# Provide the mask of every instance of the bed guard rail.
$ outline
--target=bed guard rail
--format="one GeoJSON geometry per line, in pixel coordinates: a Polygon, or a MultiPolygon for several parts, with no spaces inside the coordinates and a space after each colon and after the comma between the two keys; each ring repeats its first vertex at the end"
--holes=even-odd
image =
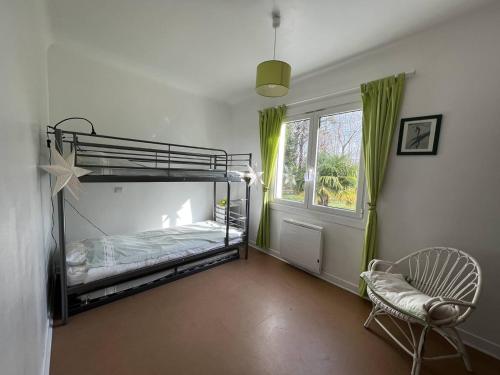
{"type": "MultiPolygon", "coordinates": [[[[75,152],[75,166],[99,172],[105,168],[107,171],[120,170],[135,170],[137,174],[142,170],[158,170],[184,172],[192,173],[203,172],[226,174],[231,171],[245,171],[251,162],[249,154],[229,154],[223,149],[178,144],[103,135],[95,135],[72,131],[56,130],[61,133],[63,144],[68,145],[70,150],[75,152]]],[[[56,134],[49,128],[48,134],[56,134]]]]}

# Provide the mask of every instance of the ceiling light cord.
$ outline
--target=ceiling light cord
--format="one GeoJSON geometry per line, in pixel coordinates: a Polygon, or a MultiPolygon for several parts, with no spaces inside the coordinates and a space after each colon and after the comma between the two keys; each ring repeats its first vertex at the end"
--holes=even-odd
{"type": "Polygon", "coordinates": [[[276,26],[274,29],[274,41],[273,56],[273,60],[276,60],[276,36],[277,38],[276,26]]]}
{"type": "Polygon", "coordinates": [[[276,60],[276,49],[277,33],[277,29],[280,25],[281,18],[278,10],[273,10],[272,15],[272,25],[274,29],[274,39],[273,56],[273,60],[276,60]]]}

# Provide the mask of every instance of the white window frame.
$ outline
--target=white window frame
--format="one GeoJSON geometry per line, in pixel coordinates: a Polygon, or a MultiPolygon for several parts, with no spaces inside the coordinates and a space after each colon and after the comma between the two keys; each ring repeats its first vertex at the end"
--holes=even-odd
{"type": "Polygon", "coordinates": [[[291,115],[286,117],[286,123],[299,120],[310,119],[307,159],[307,167],[308,175],[305,179],[304,190],[304,202],[298,202],[277,198],[275,193],[279,192],[282,173],[283,158],[284,154],[283,149],[285,142],[284,136],[285,123],[283,123],[278,156],[276,177],[273,189],[273,202],[281,205],[292,206],[312,211],[358,219],[363,219],[363,210],[365,202],[365,181],[363,153],[362,144],[360,150],[360,156],[356,204],[355,210],[350,210],[333,207],[327,207],[314,204],[314,195],[316,179],[316,166],[319,124],[320,117],[334,114],[361,110],[362,106],[360,101],[349,102],[351,103],[339,104],[318,110],[305,112],[291,115]]]}

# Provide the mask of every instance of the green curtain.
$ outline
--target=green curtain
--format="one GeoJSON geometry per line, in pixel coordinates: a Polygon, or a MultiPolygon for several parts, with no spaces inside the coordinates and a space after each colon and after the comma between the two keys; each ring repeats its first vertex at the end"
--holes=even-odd
{"type": "Polygon", "coordinates": [[[279,138],[281,130],[281,126],[284,120],[286,113],[286,106],[265,109],[259,112],[260,143],[263,178],[263,194],[261,214],[256,243],[260,248],[269,248],[270,244],[270,188],[275,178],[276,166],[279,144],[279,138]]]}
{"type": "MultiPolygon", "coordinates": [[[[361,85],[361,91],[363,106],[363,123],[362,128],[363,152],[368,193],[368,214],[366,226],[361,266],[362,271],[366,271],[368,263],[377,255],[377,213],[376,209],[377,199],[383,183],[387,161],[400,108],[406,75],[402,73],[395,77],[393,76],[361,85]]],[[[363,296],[366,292],[366,285],[361,278],[359,285],[359,293],[363,296]]]]}

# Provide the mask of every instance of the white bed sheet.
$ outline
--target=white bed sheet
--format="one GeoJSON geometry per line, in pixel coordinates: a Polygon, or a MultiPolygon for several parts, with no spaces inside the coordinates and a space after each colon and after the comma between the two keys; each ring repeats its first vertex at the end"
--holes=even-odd
{"type": "MultiPolygon", "coordinates": [[[[205,252],[224,245],[226,226],[213,221],[205,221],[192,224],[158,230],[143,232],[131,235],[117,235],[79,241],[68,244],[66,251],[68,285],[76,285],[82,283],[86,283],[132,270],[154,265],[159,263],[205,252]]],[[[241,242],[242,231],[230,226],[229,236],[230,244],[241,242]]]]}

